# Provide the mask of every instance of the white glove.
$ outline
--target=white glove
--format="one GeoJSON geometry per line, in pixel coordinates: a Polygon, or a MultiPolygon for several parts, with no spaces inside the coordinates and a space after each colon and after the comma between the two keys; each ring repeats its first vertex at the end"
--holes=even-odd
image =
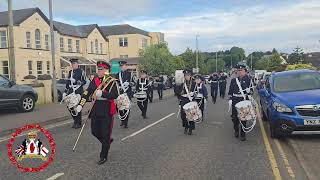
{"type": "Polygon", "coordinates": [[[80,105],[79,104],[76,108],[77,113],[78,112],[81,112],[82,110],[82,106],[80,105]]]}
{"type": "Polygon", "coordinates": [[[71,83],[74,84],[76,81],[74,78],[70,78],[71,83]]]}
{"type": "Polygon", "coordinates": [[[68,94],[64,93],[63,92],[62,99],[66,99],[65,98],[67,95],[68,94]]]}
{"type": "Polygon", "coordinates": [[[228,111],[229,113],[232,107],[232,100],[229,100],[228,102],[229,106],[228,111]]]}
{"type": "Polygon", "coordinates": [[[102,97],[102,90],[97,90],[96,93],[96,97],[98,97],[98,98],[102,97]]]}

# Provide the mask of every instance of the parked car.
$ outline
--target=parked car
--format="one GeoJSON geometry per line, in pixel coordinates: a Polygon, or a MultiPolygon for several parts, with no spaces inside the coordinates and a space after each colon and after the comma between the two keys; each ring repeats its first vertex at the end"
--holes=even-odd
{"type": "MultiPolygon", "coordinates": [[[[57,86],[56,84],[57,89],[58,101],[59,103],[62,99],[63,93],[65,89],[66,85],[69,80],[67,79],[60,79],[58,80],[57,81],[57,86]]],[[[83,87],[85,91],[88,87],[90,83],[90,80],[88,79],[86,79],[86,83],[83,87]]],[[[89,102],[91,99],[90,97],[89,102]]]]}
{"type": "Polygon", "coordinates": [[[15,82],[11,81],[4,76],[0,74],[0,109],[9,108],[14,108],[18,107],[19,111],[22,112],[30,112],[33,110],[38,99],[38,95],[37,93],[32,87],[24,85],[17,85],[15,82]]]}
{"type": "Polygon", "coordinates": [[[294,71],[289,71],[273,73],[266,81],[265,88],[259,90],[260,102],[262,109],[262,116],[264,120],[268,120],[270,127],[271,137],[277,137],[290,134],[294,132],[305,131],[315,131],[320,130],[320,72],[309,70],[296,70],[294,71]]]}

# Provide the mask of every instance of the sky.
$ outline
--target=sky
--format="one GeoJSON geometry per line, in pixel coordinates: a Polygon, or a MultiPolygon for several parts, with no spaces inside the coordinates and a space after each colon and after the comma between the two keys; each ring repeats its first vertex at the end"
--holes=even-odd
{"type": "MultiPolygon", "coordinates": [[[[165,39],[168,43],[170,49],[173,54],[179,54],[185,51],[187,47],[195,49],[196,45],[196,35],[198,35],[199,50],[204,51],[211,52],[230,49],[231,47],[236,46],[244,48],[247,54],[253,51],[267,51],[275,48],[280,51],[288,53],[292,52],[295,47],[299,46],[306,52],[311,52],[320,51],[320,0],[211,0],[53,0],[53,12],[54,20],[65,22],[75,25],[92,24],[106,25],[123,24],[128,24],[149,31],[159,31],[165,33],[165,39]]],[[[34,7],[38,7],[48,16],[48,0],[13,0],[13,8],[18,9],[34,7]]],[[[0,0],[0,11],[7,11],[7,0],[0,0]]]]}

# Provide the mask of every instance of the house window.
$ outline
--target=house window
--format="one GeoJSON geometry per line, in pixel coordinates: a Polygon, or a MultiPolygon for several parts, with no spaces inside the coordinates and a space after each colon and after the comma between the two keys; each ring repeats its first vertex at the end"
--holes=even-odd
{"type": "Polygon", "coordinates": [[[40,31],[41,30],[37,29],[35,31],[35,39],[36,49],[41,49],[41,36],[40,31]]]}
{"type": "Polygon", "coordinates": [[[8,78],[9,78],[9,66],[8,61],[2,61],[2,75],[3,75],[8,78]]]}
{"type": "Polygon", "coordinates": [[[26,32],[26,46],[27,48],[31,48],[31,33],[30,32],[26,32]]]}
{"type": "Polygon", "coordinates": [[[49,35],[46,34],[45,37],[45,44],[46,50],[49,50],[49,35]]]}
{"type": "Polygon", "coordinates": [[[47,65],[46,63],[47,67],[47,74],[51,75],[49,74],[51,74],[50,71],[50,61],[47,61],[47,65]]]}
{"type": "Polygon", "coordinates": [[[100,54],[103,54],[103,45],[104,44],[100,43],[100,54]]]}
{"type": "Polygon", "coordinates": [[[64,50],[64,40],[61,36],[60,38],[60,51],[63,52],[64,50]]]}
{"type": "Polygon", "coordinates": [[[6,31],[0,31],[0,33],[1,43],[0,48],[7,48],[7,40],[6,31]]]}
{"type": "Polygon", "coordinates": [[[128,55],[120,55],[120,59],[128,59],[128,55]]]}
{"type": "Polygon", "coordinates": [[[122,47],[127,47],[128,45],[128,38],[126,37],[123,37],[119,38],[119,46],[122,47]]]}
{"type": "Polygon", "coordinates": [[[99,49],[98,45],[99,47],[98,42],[98,40],[96,38],[95,43],[95,53],[98,54],[99,53],[98,49],[99,49]]]}
{"type": "Polygon", "coordinates": [[[42,61],[37,61],[37,74],[40,75],[42,74],[42,61]]]}
{"type": "Polygon", "coordinates": [[[76,40],[76,52],[79,53],[80,53],[80,40],[76,40]]]}
{"type": "Polygon", "coordinates": [[[148,44],[147,39],[143,38],[142,41],[142,48],[148,47],[147,46],[148,44]]]}
{"type": "Polygon", "coordinates": [[[91,40],[91,53],[93,53],[93,42],[91,40]]]}
{"type": "Polygon", "coordinates": [[[32,66],[33,68],[32,64],[33,66],[33,64],[31,60],[29,61],[28,62],[28,74],[31,75],[33,74],[32,66]]]}
{"type": "Polygon", "coordinates": [[[72,52],[72,39],[68,39],[68,52],[72,52]]]}

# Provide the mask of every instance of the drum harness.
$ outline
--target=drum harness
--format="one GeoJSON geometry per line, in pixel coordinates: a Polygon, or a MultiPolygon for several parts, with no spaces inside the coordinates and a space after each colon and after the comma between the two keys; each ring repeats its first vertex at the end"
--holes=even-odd
{"type": "Polygon", "coordinates": [[[73,85],[73,83],[71,79],[73,79],[73,70],[71,70],[71,75],[69,79],[71,84],[71,89],[72,87],[73,92],[68,95],[63,99],[61,100],[60,104],[61,104],[66,101],[67,105],[68,110],[69,109],[72,116],[77,116],[78,114],[78,112],[74,109],[79,102],[81,98],[81,95],[80,97],[75,94],[75,91],[81,87],[81,85],[73,85]],[[74,107],[73,105],[74,103],[74,107]]]}
{"type": "MultiPolygon", "coordinates": [[[[243,128],[243,131],[247,133],[252,131],[253,129],[256,124],[256,118],[254,118],[251,120],[249,121],[252,121],[252,125],[248,127],[245,127],[242,123],[240,119],[238,117],[242,130],[243,128]]],[[[241,86],[240,82],[238,78],[236,78],[236,82],[240,91],[241,94],[244,99],[245,101],[246,99],[246,95],[245,97],[244,91],[241,86]]],[[[252,104],[252,106],[256,112],[256,106],[255,101],[252,96],[248,95],[248,97],[252,104]]],[[[251,80],[251,82],[249,88],[245,89],[245,90],[253,88],[253,84],[251,80]]],[[[252,113],[250,110],[250,112],[252,117],[255,117],[252,113]]]]}
{"type": "MultiPolygon", "coordinates": [[[[129,88],[129,85],[125,87],[123,83],[122,77],[120,73],[119,77],[120,85],[124,93],[124,94],[128,94],[126,93],[129,88]]],[[[125,120],[128,116],[130,111],[129,112],[130,108],[129,110],[125,110],[126,112],[122,117],[119,112],[120,111],[118,107],[118,116],[121,121],[125,120]]],[[[119,95],[120,95],[120,91],[118,86],[117,85],[117,90],[119,95]]]]}

